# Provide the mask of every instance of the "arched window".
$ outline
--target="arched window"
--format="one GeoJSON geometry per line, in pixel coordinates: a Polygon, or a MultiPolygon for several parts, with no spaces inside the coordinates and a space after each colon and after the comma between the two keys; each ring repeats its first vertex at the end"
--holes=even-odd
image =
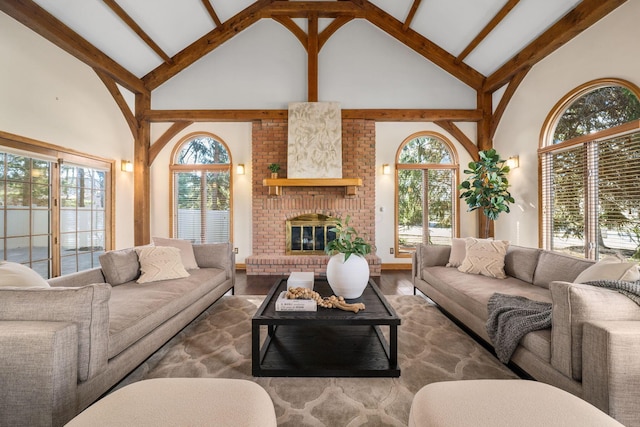
{"type": "Polygon", "coordinates": [[[418,243],[450,244],[457,231],[457,200],[456,193],[458,164],[455,151],[452,145],[444,136],[429,132],[420,132],[410,136],[401,144],[396,157],[396,225],[395,252],[397,257],[409,257],[418,243]]]}
{"type": "Polygon", "coordinates": [[[191,134],[181,141],[174,150],[171,167],[172,191],[172,228],[171,233],[173,237],[190,240],[195,243],[218,243],[231,241],[232,220],[231,159],[230,152],[220,138],[210,134],[191,134]]]}
{"type": "Polygon", "coordinates": [[[619,252],[628,257],[639,258],[640,236],[640,187],[638,179],[640,172],[640,89],[631,83],[616,79],[592,81],[572,91],[556,105],[548,117],[543,131],[540,152],[542,167],[542,219],[541,236],[542,246],[546,249],[561,251],[577,256],[598,259],[603,255],[619,252]]]}

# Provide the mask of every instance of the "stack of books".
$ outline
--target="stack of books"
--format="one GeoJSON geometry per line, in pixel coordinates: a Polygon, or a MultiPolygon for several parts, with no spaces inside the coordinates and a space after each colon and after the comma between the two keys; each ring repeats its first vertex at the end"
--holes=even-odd
{"type": "MultiPolygon", "coordinates": [[[[286,299],[286,291],[282,291],[276,301],[276,311],[317,311],[317,304],[315,300],[311,299],[286,299]]],[[[314,286],[314,272],[292,272],[287,281],[287,289],[300,287],[313,290],[314,286]]]]}
{"type": "Polygon", "coordinates": [[[315,300],[311,299],[287,299],[286,297],[287,291],[282,291],[278,297],[275,304],[276,311],[317,311],[317,304],[315,300]]]}

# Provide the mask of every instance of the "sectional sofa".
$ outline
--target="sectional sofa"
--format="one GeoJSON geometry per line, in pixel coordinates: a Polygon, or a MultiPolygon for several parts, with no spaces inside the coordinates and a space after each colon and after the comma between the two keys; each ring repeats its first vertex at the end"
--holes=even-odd
{"type": "Polygon", "coordinates": [[[579,276],[595,278],[600,264],[550,251],[509,245],[503,263],[506,278],[499,278],[460,271],[460,241],[456,238],[453,252],[451,246],[419,245],[413,256],[413,280],[415,288],[422,292],[479,338],[490,343],[486,325],[489,313],[487,307],[490,297],[495,293],[518,295],[532,300],[552,303],[552,325],[550,329],[538,330],[523,336],[510,361],[535,379],[558,387],[582,398],[609,414],[627,426],[640,426],[640,306],[617,291],[574,283],[579,276]]]}
{"type": "MultiPolygon", "coordinates": [[[[235,281],[235,260],[231,244],[189,244],[191,265],[186,260],[174,268],[161,257],[156,265],[145,270],[139,261],[140,247],[108,252],[100,257],[102,267],[50,279],[47,287],[22,288],[14,287],[0,287],[0,426],[56,426],[64,424],[100,397],[224,294],[233,289],[235,281]],[[178,278],[164,280],[164,269],[178,271],[178,278]],[[144,275],[148,279],[143,283],[138,283],[144,275]]],[[[179,244],[183,255],[184,241],[179,244]]]]}

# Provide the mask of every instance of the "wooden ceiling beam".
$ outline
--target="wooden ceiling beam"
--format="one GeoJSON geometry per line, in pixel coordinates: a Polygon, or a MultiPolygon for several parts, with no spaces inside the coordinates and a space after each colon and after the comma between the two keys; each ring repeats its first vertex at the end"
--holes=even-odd
{"type": "Polygon", "coordinates": [[[403,24],[403,29],[405,32],[408,28],[409,29],[415,15],[416,14],[421,2],[421,0],[414,0],[410,10],[404,23],[403,24]]]}
{"type": "MultiPolygon", "coordinates": [[[[477,122],[483,118],[482,110],[476,109],[471,110],[459,109],[343,109],[342,114],[342,119],[363,119],[374,120],[382,122],[387,121],[410,122],[435,121],[470,122],[477,122]]],[[[185,121],[202,122],[206,121],[239,122],[266,119],[288,119],[288,110],[147,110],[144,115],[144,119],[153,122],[168,122],[185,121]]]]}
{"type": "Polygon", "coordinates": [[[579,4],[540,36],[523,49],[487,78],[483,90],[487,92],[493,92],[509,82],[517,73],[526,68],[531,67],[562,46],[628,0],[583,0],[579,4]]]}
{"type": "Polygon", "coordinates": [[[521,0],[509,0],[501,9],[470,43],[456,58],[456,62],[460,63],[485,39],[488,35],[508,14],[519,2],[521,0]]]}
{"type": "Polygon", "coordinates": [[[301,43],[307,50],[308,43],[307,38],[308,38],[306,33],[289,17],[285,16],[274,16],[273,19],[281,24],[291,32],[301,43]]]}
{"type": "Polygon", "coordinates": [[[222,23],[214,9],[209,0],[201,0],[204,6],[215,25],[218,27],[222,25],[222,23]]]}
{"type": "Polygon", "coordinates": [[[435,124],[439,126],[448,132],[461,143],[466,150],[471,156],[474,161],[477,161],[479,158],[479,152],[478,148],[468,136],[462,132],[462,130],[458,127],[452,121],[448,120],[443,120],[441,121],[436,121],[435,124]]]}
{"type": "Polygon", "coordinates": [[[315,14],[311,14],[308,19],[308,26],[307,65],[307,88],[308,92],[307,97],[307,102],[318,102],[318,55],[319,51],[318,28],[318,16],[315,14]]]}
{"type": "Polygon", "coordinates": [[[114,0],[102,0],[125,24],[159,56],[165,62],[170,63],[171,59],[155,42],[137,23],[134,19],[130,17],[124,9],[114,0]]]}
{"type": "Polygon", "coordinates": [[[0,10],[67,52],[89,66],[105,73],[122,86],[135,93],[145,93],[147,90],[140,79],[110,58],[44,9],[31,0],[0,1],[0,10]]]}
{"type": "Polygon", "coordinates": [[[146,87],[151,91],[155,89],[174,76],[195,62],[256,22],[263,17],[262,10],[267,6],[273,2],[273,0],[258,0],[225,22],[220,26],[211,31],[175,55],[171,64],[166,63],[162,64],[143,77],[142,79],[146,87]]]}
{"type": "Polygon", "coordinates": [[[336,18],[320,33],[319,38],[319,49],[321,49],[328,39],[340,28],[347,23],[354,19],[354,16],[348,16],[340,16],[336,18]]]}
{"type": "Polygon", "coordinates": [[[181,122],[176,122],[153,143],[149,148],[148,165],[151,166],[158,155],[161,151],[171,140],[175,136],[180,132],[189,126],[194,123],[191,121],[179,121],[181,122]]]}
{"type": "Polygon", "coordinates": [[[115,101],[122,113],[131,131],[134,138],[137,134],[138,128],[138,122],[135,117],[133,112],[130,108],[121,92],[113,79],[104,72],[95,68],[94,70],[105,86],[115,101]]]}
{"type": "Polygon", "coordinates": [[[315,14],[320,18],[334,18],[340,16],[346,15],[358,17],[363,17],[363,13],[362,9],[350,1],[287,1],[277,0],[264,7],[263,11],[263,17],[272,17],[278,15],[285,15],[294,18],[308,18],[311,14],[315,14]]]}
{"type": "Polygon", "coordinates": [[[493,113],[491,121],[490,134],[492,140],[494,136],[500,121],[508,104],[515,93],[515,92],[531,68],[526,68],[519,71],[510,81],[503,95],[493,113]]]}
{"type": "Polygon", "coordinates": [[[353,3],[362,7],[365,12],[365,18],[370,22],[385,32],[398,40],[450,74],[476,90],[482,89],[485,77],[473,68],[464,63],[457,63],[455,57],[437,45],[413,30],[409,29],[405,31],[401,22],[371,3],[365,0],[352,0],[353,3]]]}

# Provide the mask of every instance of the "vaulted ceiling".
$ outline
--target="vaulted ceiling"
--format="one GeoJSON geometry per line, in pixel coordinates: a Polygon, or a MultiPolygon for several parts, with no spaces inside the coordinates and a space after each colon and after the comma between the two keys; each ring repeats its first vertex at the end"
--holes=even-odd
{"type": "Polygon", "coordinates": [[[309,100],[313,101],[318,51],[334,33],[354,19],[366,20],[476,90],[490,93],[502,86],[623,3],[625,0],[337,0],[330,1],[226,0],[0,0],[0,9],[85,62],[135,93],[151,91],[236,35],[261,19],[274,19],[296,35],[307,51],[309,74],[309,100]]]}

